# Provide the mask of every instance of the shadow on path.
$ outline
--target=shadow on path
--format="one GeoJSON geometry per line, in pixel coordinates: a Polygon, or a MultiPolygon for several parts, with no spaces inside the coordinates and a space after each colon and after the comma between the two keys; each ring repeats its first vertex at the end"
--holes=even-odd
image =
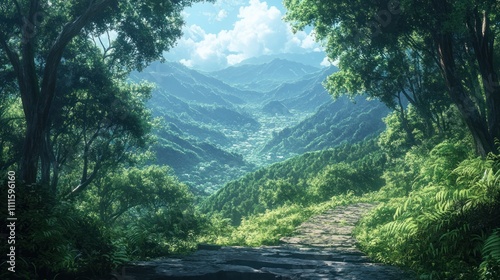
{"type": "Polygon", "coordinates": [[[223,247],[211,245],[200,245],[199,250],[188,256],[181,258],[170,258],[151,261],[137,262],[124,268],[120,275],[116,276],[117,280],[140,280],[181,279],[226,280],[311,279],[374,280],[392,280],[415,279],[410,274],[395,267],[374,263],[355,247],[356,242],[352,236],[352,231],[362,215],[375,206],[371,204],[359,203],[330,210],[317,216],[313,217],[298,227],[294,236],[281,238],[282,245],[276,246],[266,246],[254,248],[242,247],[223,247]]]}

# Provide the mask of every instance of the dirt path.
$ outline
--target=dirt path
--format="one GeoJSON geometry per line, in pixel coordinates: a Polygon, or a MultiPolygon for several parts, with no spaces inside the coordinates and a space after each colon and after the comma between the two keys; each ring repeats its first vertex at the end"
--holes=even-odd
{"type": "Polygon", "coordinates": [[[372,204],[360,203],[334,209],[312,218],[298,227],[295,236],[282,238],[281,246],[268,246],[255,248],[237,247],[202,246],[194,253],[181,259],[175,259],[171,258],[145,262],[139,262],[125,268],[119,274],[117,280],[134,279],[148,280],[173,279],[215,279],[219,280],[230,279],[242,280],[293,279],[392,280],[412,279],[409,275],[397,268],[374,263],[355,247],[355,241],[352,235],[353,228],[362,215],[374,207],[372,204]]]}

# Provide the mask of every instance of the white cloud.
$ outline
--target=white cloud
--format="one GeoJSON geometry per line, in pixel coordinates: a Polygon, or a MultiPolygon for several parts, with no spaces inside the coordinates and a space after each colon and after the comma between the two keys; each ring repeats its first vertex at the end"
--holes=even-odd
{"type": "Polygon", "coordinates": [[[239,63],[246,59],[246,57],[242,54],[231,54],[226,57],[227,63],[229,65],[234,65],[239,63]]]}
{"type": "Polygon", "coordinates": [[[306,36],[302,41],[301,43],[301,47],[305,49],[313,49],[317,48],[317,44],[315,41],[315,36],[313,32],[312,32],[306,36]]]}
{"type": "MultiPolygon", "coordinates": [[[[230,30],[222,30],[215,34],[205,32],[202,27],[193,24],[184,28],[185,37],[178,41],[178,45],[166,57],[174,57],[185,65],[206,70],[212,70],[236,64],[247,58],[268,54],[287,52],[304,52],[318,50],[319,46],[314,40],[314,36],[303,31],[293,34],[289,25],[282,21],[282,13],[276,6],[269,6],[266,2],[258,0],[250,0],[246,6],[241,6],[238,11],[237,20],[230,30]]],[[[229,16],[225,9],[221,9],[215,18],[221,20],[229,16]]]]}
{"type": "Polygon", "coordinates": [[[215,18],[216,21],[221,21],[227,17],[227,15],[228,15],[226,10],[225,9],[221,9],[218,13],[215,18]]]}
{"type": "Polygon", "coordinates": [[[326,56],[320,64],[322,66],[327,67],[333,65],[333,63],[329,60],[328,56],[327,58],[326,56]]]}
{"type": "Polygon", "coordinates": [[[192,66],[192,62],[191,60],[181,59],[179,62],[184,65],[188,67],[192,67],[193,65],[192,66]]]}
{"type": "Polygon", "coordinates": [[[204,30],[199,26],[194,24],[195,25],[188,26],[190,27],[186,29],[186,27],[184,30],[185,36],[189,39],[196,41],[202,40],[205,36],[206,34],[204,30]]]}

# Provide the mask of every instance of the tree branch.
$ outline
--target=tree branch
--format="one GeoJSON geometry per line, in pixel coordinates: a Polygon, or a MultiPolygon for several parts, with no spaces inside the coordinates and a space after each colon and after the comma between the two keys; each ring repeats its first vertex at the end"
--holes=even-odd
{"type": "Polygon", "coordinates": [[[8,41],[4,33],[0,31],[0,45],[2,49],[6,54],[10,62],[14,69],[18,82],[21,92],[23,91],[23,87],[22,89],[23,84],[22,82],[23,78],[22,71],[18,54],[12,51],[9,46],[7,42],[8,41]]]}
{"type": "Polygon", "coordinates": [[[44,117],[48,115],[55,92],[55,88],[57,77],[57,69],[59,65],[65,48],[73,38],[77,36],[86,25],[91,22],[94,16],[103,10],[106,6],[112,2],[112,0],[103,0],[96,2],[92,1],[86,11],[81,15],[71,22],[65,25],[52,46],[47,57],[47,59],[43,75],[41,88],[44,95],[43,113],[44,117]]]}
{"type": "Polygon", "coordinates": [[[20,17],[21,19],[22,17],[22,13],[20,5],[18,1],[17,0],[13,0],[14,4],[15,5],[18,12],[18,14],[20,17]]]}
{"type": "Polygon", "coordinates": [[[100,168],[101,164],[101,160],[98,160],[95,165],[91,175],[84,181],[82,181],[65,197],[70,198],[75,196],[82,191],[94,180],[97,175],[97,173],[100,168]]]}

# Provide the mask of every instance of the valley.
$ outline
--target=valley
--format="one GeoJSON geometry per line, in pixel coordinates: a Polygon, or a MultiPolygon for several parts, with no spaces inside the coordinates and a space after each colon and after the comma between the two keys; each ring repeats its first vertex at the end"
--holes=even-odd
{"type": "Polygon", "coordinates": [[[0,212],[4,220],[15,220],[15,231],[4,227],[1,236],[20,235],[15,244],[2,243],[1,250],[12,255],[0,279],[127,279],[125,268],[135,261],[150,267],[138,272],[137,279],[147,279],[151,272],[206,267],[213,269],[204,275],[185,275],[189,279],[249,278],[256,276],[232,270],[235,266],[274,280],[268,269],[287,272],[282,279],[362,279],[390,279],[393,271],[409,270],[420,279],[500,280],[500,67],[499,1],[428,1],[353,1],[290,0],[278,1],[152,1],[0,1],[0,180],[4,186],[0,191],[10,204],[0,212]],[[367,271],[374,267],[366,258],[398,269],[367,271]],[[352,249],[355,242],[355,258],[336,250],[341,247],[352,249]],[[302,245],[317,250],[311,254],[297,252],[302,245]],[[232,266],[223,272],[218,266],[232,266]]]}
{"type": "MultiPolygon", "coordinates": [[[[383,127],[382,117],[389,112],[380,102],[369,102],[361,98],[351,101],[345,98],[334,101],[322,86],[323,79],[337,70],[334,66],[321,68],[282,58],[264,57],[260,59],[254,59],[255,63],[244,63],[214,72],[205,73],[190,69],[178,63],[167,62],[163,63],[155,62],[141,72],[133,72],[130,77],[133,81],[146,81],[154,84],[155,88],[148,106],[160,125],[154,130],[157,140],[153,148],[157,155],[155,163],[172,167],[177,177],[189,186],[192,191],[203,196],[213,193],[229,182],[258,169],[303,153],[332,148],[344,142],[354,143],[381,131],[383,127]],[[355,130],[346,130],[348,126],[355,130]]],[[[304,60],[302,55],[298,61],[304,60]]]]}

